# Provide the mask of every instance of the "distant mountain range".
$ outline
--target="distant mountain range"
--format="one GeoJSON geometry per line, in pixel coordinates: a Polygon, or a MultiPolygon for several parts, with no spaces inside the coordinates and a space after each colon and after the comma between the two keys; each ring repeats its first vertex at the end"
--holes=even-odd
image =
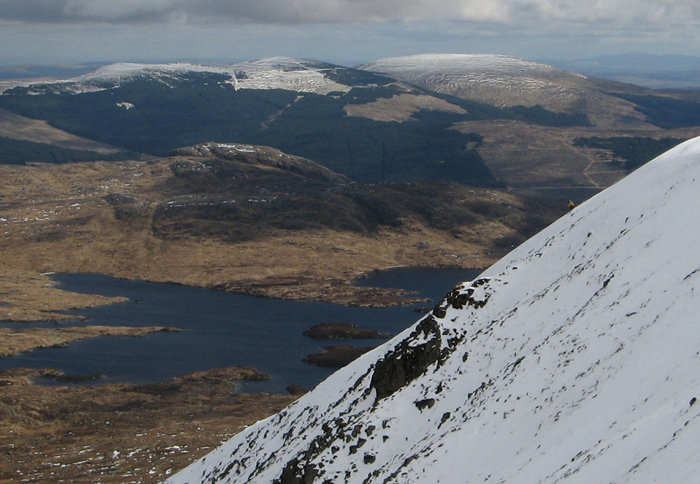
{"type": "Polygon", "coordinates": [[[107,63],[85,63],[80,65],[54,66],[30,65],[8,66],[0,66],[0,80],[26,79],[47,78],[70,78],[82,75],[90,72],[107,63]]]}
{"type": "MultiPolygon", "coordinates": [[[[700,124],[700,96],[688,91],[658,92],[637,86],[588,77],[543,64],[501,55],[428,54],[377,60],[354,69],[321,62],[279,57],[229,65],[207,66],[186,63],[164,64],[112,64],[67,80],[0,82],[0,108],[26,118],[46,121],[58,133],[62,132],[123,150],[110,156],[117,159],[139,153],[161,157],[180,147],[210,141],[266,145],[313,160],[357,181],[448,179],[470,185],[504,187],[546,197],[586,198],[617,180],[673,143],[694,135],[700,124]]],[[[26,132],[0,128],[0,158],[5,163],[34,161],[61,162],[96,159],[97,154],[64,152],[48,138],[25,139],[26,132]]]]}
{"type": "Polygon", "coordinates": [[[541,62],[564,69],[586,75],[658,89],[700,89],[700,57],[681,55],[655,55],[640,53],[628,53],[619,55],[607,55],[586,59],[570,60],[566,61],[547,59],[541,60],[541,62]]]}

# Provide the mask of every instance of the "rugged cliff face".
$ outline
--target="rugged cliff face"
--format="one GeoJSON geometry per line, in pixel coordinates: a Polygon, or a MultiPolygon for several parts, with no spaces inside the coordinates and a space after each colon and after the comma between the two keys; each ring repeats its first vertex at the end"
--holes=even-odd
{"type": "Polygon", "coordinates": [[[167,483],[395,483],[510,482],[530,483],[579,482],[691,482],[698,473],[697,444],[700,433],[700,407],[695,405],[700,389],[697,367],[700,356],[700,327],[694,321],[700,305],[700,253],[696,249],[696,211],[700,182],[700,139],[681,145],[579,207],[505,257],[476,280],[457,286],[433,311],[396,338],[345,367],[278,415],[256,424],[171,479],[167,483]]]}

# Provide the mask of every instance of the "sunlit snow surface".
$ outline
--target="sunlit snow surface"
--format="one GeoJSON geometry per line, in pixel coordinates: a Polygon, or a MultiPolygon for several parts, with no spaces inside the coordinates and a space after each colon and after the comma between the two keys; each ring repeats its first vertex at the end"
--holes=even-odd
{"type": "Polygon", "coordinates": [[[457,291],[471,301],[458,310],[445,302],[428,317],[438,322],[436,332],[411,335],[414,327],[339,371],[281,413],[251,427],[166,482],[171,483],[271,483],[284,474],[312,479],[281,482],[416,483],[682,483],[697,482],[700,471],[700,403],[691,404],[700,394],[700,264],[698,210],[700,198],[700,141],[696,138],[677,147],[580,206],[512,252],[482,275],[485,280],[461,285],[457,291]],[[375,363],[406,339],[409,347],[432,339],[445,355],[414,380],[382,400],[370,386],[375,363]]]}

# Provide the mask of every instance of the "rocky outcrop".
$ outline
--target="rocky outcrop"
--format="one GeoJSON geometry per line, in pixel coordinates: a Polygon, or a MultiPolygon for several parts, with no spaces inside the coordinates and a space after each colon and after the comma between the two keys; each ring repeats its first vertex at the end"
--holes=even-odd
{"type": "Polygon", "coordinates": [[[150,202],[141,200],[132,195],[123,193],[112,193],[102,197],[104,200],[111,205],[114,211],[115,218],[119,220],[129,220],[135,218],[149,216],[151,212],[150,207],[150,202]]]}
{"type": "Polygon", "coordinates": [[[239,144],[229,144],[209,142],[178,149],[172,152],[170,156],[177,156],[227,160],[256,165],[268,166],[285,170],[310,178],[332,183],[346,183],[351,182],[348,178],[305,158],[287,154],[271,147],[239,144]]]}
{"type": "Polygon", "coordinates": [[[428,316],[418,325],[412,334],[401,342],[383,358],[376,363],[370,386],[375,389],[377,401],[389,396],[421,375],[427,368],[438,360],[440,356],[441,338],[439,324],[432,316],[428,316]]]}

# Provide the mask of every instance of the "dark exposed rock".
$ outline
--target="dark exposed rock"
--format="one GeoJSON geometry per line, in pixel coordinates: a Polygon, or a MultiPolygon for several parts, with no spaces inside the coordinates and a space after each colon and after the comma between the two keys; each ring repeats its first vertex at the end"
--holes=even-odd
{"type": "Polygon", "coordinates": [[[334,345],[324,347],[324,353],[309,354],[302,361],[321,367],[333,367],[338,368],[346,365],[360,356],[375,347],[358,347],[347,345],[334,345]]]}
{"type": "Polygon", "coordinates": [[[354,454],[367,442],[366,439],[360,438],[359,440],[358,438],[358,443],[349,447],[349,452],[350,454],[354,454]]]}
{"type": "Polygon", "coordinates": [[[370,329],[358,328],[357,325],[340,322],[326,322],[311,327],[303,332],[303,334],[315,339],[366,339],[385,338],[390,336],[389,334],[380,332],[374,329],[370,329]]]}
{"type": "Polygon", "coordinates": [[[387,397],[419,376],[432,364],[438,361],[441,355],[440,349],[441,339],[439,324],[432,316],[428,316],[420,322],[413,333],[399,344],[383,358],[377,361],[370,385],[376,390],[377,400],[387,397]],[[420,344],[415,344],[415,340],[427,340],[420,344]]]}
{"type": "Polygon", "coordinates": [[[476,288],[488,283],[489,278],[481,278],[472,282],[470,287],[465,289],[457,287],[450,291],[440,303],[433,308],[432,313],[436,318],[441,319],[446,316],[448,307],[452,307],[456,309],[462,309],[466,306],[471,306],[477,309],[484,307],[488,301],[488,297],[482,300],[478,300],[473,297],[476,288]]]}
{"type": "Polygon", "coordinates": [[[429,399],[425,399],[418,401],[414,402],[414,405],[421,411],[426,408],[432,408],[435,403],[435,399],[431,398],[427,398],[429,399]]]}
{"type": "Polygon", "coordinates": [[[478,309],[482,307],[486,304],[487,300],[480,301],[476,300],[472,297],[475,291],[474,288],[481,286],[488,282],[488,279],[482,279],[484,278],[475,280],[472,284],[472,287],[468,288],[465,292],[455,289],[446,295],[446,300],[450,305],[456,309],[463,309],[466,305],[472,306],[478,309]]]}
{"type": "Polygon", "coordinates": [[[438,427],[438,428],[447,421],[451,417],[451,413],[450,412],[446,412],[442,415],[440,423],[438,427]]]}
{"type": "Polygon", "coordinates": [[[445,306],[436,305],[433,309],[432,312],[433,316],[437,318],[441,319],[445,317],[447,312],[445,306]]]}
{"type": "Polygon", "coordinates": [[[273,484],[313,484],[314,480],[318,473],[318,470],[313,466],[308,464],[304,464],[297,459],[293,459],[287,463],[287,464],[283,470],[280,478],[273,481],[273,484]]]}

